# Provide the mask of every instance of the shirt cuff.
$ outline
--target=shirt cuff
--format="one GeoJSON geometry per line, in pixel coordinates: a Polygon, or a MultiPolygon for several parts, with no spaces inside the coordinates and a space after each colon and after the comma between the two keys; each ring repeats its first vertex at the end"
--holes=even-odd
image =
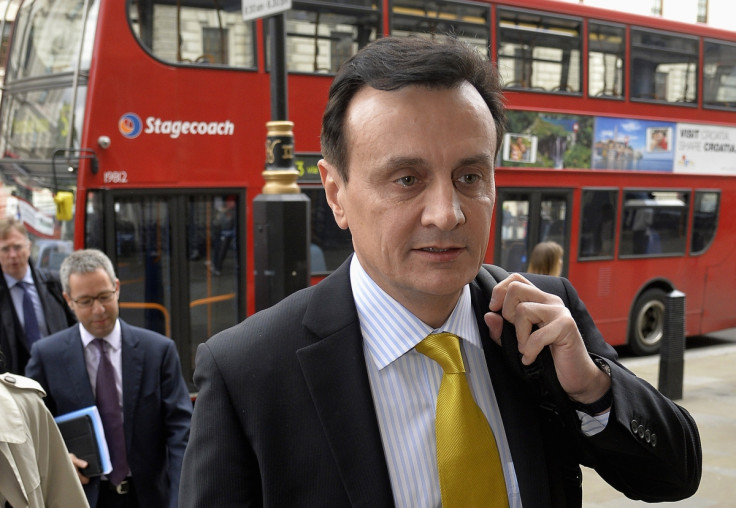
{"type": "Polygon", "coordinates": [[[593,416],[578,410],[575,410],[581,422],[581,431],[588,437],[593,436],[603,431],[606,427],[609,421],[610,411],[604,413],[599,415],[593,416]]]}

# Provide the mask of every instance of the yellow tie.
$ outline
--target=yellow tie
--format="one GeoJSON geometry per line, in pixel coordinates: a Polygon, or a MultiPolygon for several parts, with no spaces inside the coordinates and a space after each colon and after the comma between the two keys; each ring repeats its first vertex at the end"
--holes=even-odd
{"type": "Polygon", "coordinates": [[[448,333],[430,334],[416,346],[416,350],[437,362],[443,369],[444,373],[437,398],[436,425],[437,456],[441,494],[443,508],[508,507],[508,500],[501,462],[493,433],[483,413],[474,400],[466,378],[458,336],[448,333]]]}

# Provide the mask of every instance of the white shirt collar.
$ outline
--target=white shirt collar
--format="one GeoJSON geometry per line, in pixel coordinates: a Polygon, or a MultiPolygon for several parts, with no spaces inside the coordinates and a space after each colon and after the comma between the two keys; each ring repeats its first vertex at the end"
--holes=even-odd
{"type": "MultiPolygon", "coordinates": [[[[121,347],[122,343],[120,320],[117,318],[114,328],[110,334],[104,337],[99,337],[106,341],[115,352],[121,347]]],[[[98,337],[93,336],[80,322],[79,327],[82,342],[85,349],[91,342],[93,340],[98,337]]]]}
{"type": "MultiPolygon", "coordinates": [[[[27,284],[34,285],[34,282],[31,271],[30,266],[28,266],[24,276],[21,280],[27,284]]],[[[19,281],[8,274],[3,272],[4,277],[8,288],[14,287],[19,281]]]]}
{"type": "Polygon", "coordinates": [[[449,332],[461,337],[470,345],[482,349],[476,318],[472,308],[469,285],[465,285],[454,309],[448,319],[441,327],[434,329],[422,321],[384,291],[372,280],[354,254],[351,261],[350,272],[351,283],[364,341],[372,359],[379,370],[385,367],[413,348],[430,333],[449,332]]]}

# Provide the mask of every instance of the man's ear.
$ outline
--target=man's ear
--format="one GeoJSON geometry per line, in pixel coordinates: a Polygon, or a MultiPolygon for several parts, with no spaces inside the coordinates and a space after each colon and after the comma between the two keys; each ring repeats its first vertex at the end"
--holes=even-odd
{"type": "Polygon", "coordinates": [[[344,191],[345,184],[337,170],[334,166],[322,158],[318,163],[321,179],[324,188],[327,201],[333,213],[337,225],[342,229],[348,229],[348,223],[345,211],[341,204],[341,198],[344,191]]]}

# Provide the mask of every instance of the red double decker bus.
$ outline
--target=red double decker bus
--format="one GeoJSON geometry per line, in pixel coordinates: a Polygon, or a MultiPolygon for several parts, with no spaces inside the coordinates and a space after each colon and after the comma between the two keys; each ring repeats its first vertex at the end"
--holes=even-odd
{"type": "Polygon", "coordinates": [[[498,3],[492,6],[491,50],[507,86],[510,119],[497,171],[498,196],[490,258],[510,270],[525,270],[529,251],[540,241],[556,240],[565,249],[564,274],[574,282],[606,339],[614,345],[627,345],[638,354],[657,352],[663,333],[665,295],[676,289],[686,294],[686,334],[693,335],[735,326],[736,316],[729,303],[736,293],[736,269],[729,239],[733,233],[736,193],[736,33],[567,4],[525,1],[524,10],[498,3]]]}
{"type": "MultiPolygon", "coordinates": [[[[322,195],[318,174],[320,120],[333,74],[344,60],[377,37],[454,33],[496,60],[507,87],[510,125],[497,165],[498,201],[487,259],[511,270],[525,270],[529,251],[538,241],[555,240],[565,248],[564,274],[574,282],[608,341],[644,353],[657,350],[661,336],[664,295],[675,288],[687,294],[687,333],[693,335],[736,325],[736,316],[729,303],[736,295],[736,259],[730,244],[736,188],[736,33],[546,0],[529,0],[520,8],[512,1],[315,0],[294,2],[285,14],[289,105],[302,191],[311,198],[311,269],[315,280],[337,267],[351,252],[350,234],[337,228],[322,195]]],[[[244,22],[239,0],[10,0],[16,8],[0,110],[0,214],[21,217],[35,238],[37,263],[54,267],[70,248],[97,247],[111,255],[121,279],[121,316],[130,322],[165,333],[177,342],[186,377],[190,380],[196,345],[255,311],[252,203],[263,187],[265,124],[270,120],[269,31],[263,20],[244,22]]]]}

